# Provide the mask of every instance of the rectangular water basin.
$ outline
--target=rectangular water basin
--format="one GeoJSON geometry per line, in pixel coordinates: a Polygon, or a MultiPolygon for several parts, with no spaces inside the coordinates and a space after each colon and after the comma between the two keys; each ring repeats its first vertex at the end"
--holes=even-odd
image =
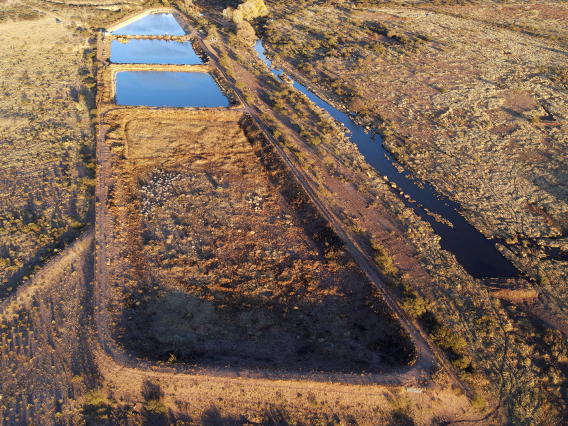
{"type": "Polygon", "coordinates": [[[111,44],[111,54],[110,59],[112,63],[161,64],[177,64],[194,65],[204,63],[196,53],[189,41],[185,42],[153,39],[133,39],[127,43],[123,43],[117,40],[113,40],[111,44]]]}
{"type": "Polygon", "coordinates": [[[116,101],[118,105],[161,107],[201,107],[212,108],[229,106],[229,101],[219,88],[210,74],[203,72],[180,72],[158,71],[121,71],[116,74],[116,101]]]}
{"type": "Polygon", "coordinates": [[[184,30],[173,14],[168,14],[160,13],[158,14],[150,14],[134,21],[112,32],[115,35],[154,35],[159,36],[170,35],[181,36],[187,34],[184,30]]]}

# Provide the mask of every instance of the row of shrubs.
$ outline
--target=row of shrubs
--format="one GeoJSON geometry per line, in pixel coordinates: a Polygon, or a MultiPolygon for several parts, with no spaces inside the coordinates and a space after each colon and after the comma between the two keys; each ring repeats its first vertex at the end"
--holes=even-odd
{"type": "MultiPolygon", "coordinates": [[[[397,282],[402,288],[401,304],[404,310],[412,317],[418,320],[419,322],[428,333],[433,342],[447,353],[452,363],[460,371],[460,379],[465,380],[472,379],[471,374],[475,372],[470,358],[467,354],[466,349],[467,344],[464,338],[453,332],[441,323],[431,309],[433,304],[422,298],[417,293],[404,278],[394,278],[392,282],[397,282]]],[[[372,238],[371,243],[371,248],[374,261],[381,270],[392,278],[400,274],[395,265],[392,257],[386,248],[376,240],[372,238]]]]}
{"type": "Polygon", "coordinates": [[[16,5],[10,5],[0,9],[0,22],[15,21],[31,21],[39,19],[44,15],[30,8],[16,5]]]}

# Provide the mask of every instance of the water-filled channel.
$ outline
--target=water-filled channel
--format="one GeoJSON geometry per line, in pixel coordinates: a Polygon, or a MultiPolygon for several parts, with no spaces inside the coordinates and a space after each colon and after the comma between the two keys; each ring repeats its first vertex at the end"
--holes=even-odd
{"type": "Polygon", "coordinates": [[[158,13],[145,16],[112,32],[115,35],[152,35],[159,36],[170,35],[181,36],[186,34],[180,25],[176,20],[173,14],[158,13]]]}
{"type": "Polygon", "coordinates": [[[197,55],[189,41],[183,42],[158,39],[133,39],[124,44],[117,40],[113,40],[111,44],[111,53],[110,60],[114,63],[156,64],[175,64],[194,65],[203,63],[200,57],[197,55]]]}
{"type": "Polygon", "coordinates": [[[123,71],[116,74],[116,101],[118,105],[162,107],[227,107],[229,102],[215,82],[210,74],[202,72],[176,72],[154,71],[123,71]]]}
{"type": "MultiPolygon", "coordinates": [[[[344,113],[334,108],[298,83],[293,80],[293,87],[304,94],[319,107],[323,108],[335,119],[340,122],[351,132],[350,139],[356,146],[367,162],[378,171],[381,175],[386,176],[413,199],[416,203],[410,202],[401,196],[401,200],[419,216],[424,220],[430,223],[435,232],[440,236],[440,244],[442,248],[454,254],[457,260],[470,275],[477,277],[507,277],[518,276],[518,271],[495,247],[496,239],[488,239],[465,220],[458,212],[460,208],[459,204],[439,194],[427,183],[412,177],[408,171],[399,172],[394,166],[390,153],[384,149],[378,136],[374,139],[370,134],[366,134],[363,128],[357,125],[344,113]],[[454,228],[437,221],[425,212],[424,208],[440,215],[452,223],[454,228]],[[420,182],[423,189],[414,182],[420,182]]],[[[283,72],[272,69],[271,62],[264,54],[264,49],[260,39],[255,47],[260,59],[264,60],[267,65],[278,78],[283,72]]]]}

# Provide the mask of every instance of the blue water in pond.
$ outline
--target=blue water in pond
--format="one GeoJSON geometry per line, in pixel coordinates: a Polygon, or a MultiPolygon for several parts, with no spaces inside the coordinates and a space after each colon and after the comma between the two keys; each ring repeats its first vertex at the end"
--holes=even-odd
{"type": "Polygon", "coordinates": [[[111,44],[111,53],[110,60],[114,63],[127,63],[166,64],[203,64],[202,60],[195,52],[190,42],[185,42],[151,39],[134,39],[126,43],[122,43],[114,39],[111,44]]]}
{"type": "Polygon", "coordinates": [[[159,36],[170,35],[181,36],[186,34],[173,15],[169,14],[160,13],[158,14],[151,14],[144,17],[112,32],[115,35],[154,35],[159,36]]]}
{"type": "MultiPolygon", "coordinates": [[[[439,194],[426,182],[417,180],[406,170],[399,172],[394,166],[389,152],[382,146],[380,136],[375,136],[376,142],[371,135],[365,133],[364,129],[353,122],[348,115],[334,108],[301,85],[294,81],[293,87],[305,95],[320,108],[324,108],[331,116],[341,123],[350,131],[349,138],[354,143],[369,165],[375,168],[381,175],[386,176],[413,199],[415,203],[410,202],[401,196],[400,199],[423,220],[430,223],[436,234],[440,236],[440,244],[442,248],[454,254],[457,260],[469,274],[475,277],[511,277],[519,275],[518,271],[495,247],[496,239],[488,239],[467,222],[458,212],[460,208],[459,204],[439,194]],[[424,208],[440,215],[452,223],[454,228],[438,222],[425,212],[424,208]],[[414,183],[421,183],[423,189],[414,183]]],[[[279,76],[284,72],[272,70],[270,61],[265,55],[260,39],[255,48],[260,59],[264,60],[275,76],[279,76]]]]}
{"type": "Polygon", "coordinates": [[[118,105],[146,106],[157,107],[227,107],[229,102],[211,76],[207,73],[195,72],[134,71],[124,71],[116,73],[116,100],[118,105]]]}

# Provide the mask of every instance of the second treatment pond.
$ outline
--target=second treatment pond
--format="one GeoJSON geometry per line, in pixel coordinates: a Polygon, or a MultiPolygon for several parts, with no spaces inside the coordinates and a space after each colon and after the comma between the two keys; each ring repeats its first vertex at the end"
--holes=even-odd
{"type": "Polygon", "coordinates": [[[116,74],[116,104],[121,105],[159,107],[201,107],[212,108],[229,106],[229,100],[222,92],[210,74],[203,72],[179,72],[157,71],[123,71],[116,74]]]}

